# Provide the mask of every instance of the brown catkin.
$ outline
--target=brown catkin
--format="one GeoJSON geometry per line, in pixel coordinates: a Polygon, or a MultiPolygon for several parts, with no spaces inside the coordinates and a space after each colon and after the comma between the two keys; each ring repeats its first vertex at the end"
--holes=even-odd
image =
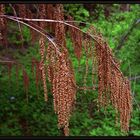
{"type": "Polygon", "coordinates": [[[19,17],[25,18],[27,16],[26,5],[27,4],[16,4],[18,8],[19,12],[19,17]]]}
{"type": "Polygon", "coordinates": [[[74,87],[72,79],[73,77],[70,72],[70,70],[64,58],[64,55],[60,56],[62,57],[58,57],[58,59],[56,63],[56,71],[54,75],[53,84],[53,91],[54,101],[56,109],[55,108],[57,115],[58,113],[58,128],[65,127],[68,129],[69,119],[72,108],[74,104],[75,96],[76,92],[74,87]]]}
{"type": "Polygon", "coordinates": [[[39,40],[40,51],[41,59],[40,64],[40,68],[42,77],[44,92],[44,96],[46,102],[48,100],[47,93],[46,77],[46,73],[44,61],[45,57],[45,45],[46,41],[45,37],[41,36],[39,40]]]}
{"type": "Polygon", "coordinates": [[[96,75],[97,69],[97,60],[96,56],[97,58],[96,54],[95,50],[96,52],[95,47],[93,49],[93,46],[91,50],[92,54],[92,59],[91,57],[92,61],[92,85],[93,87],[96,83],[96,78],[95,80],[96,76],[95,78],[96,75]]]}
{"type": "MultiPolygon", "coordinates": [[[[55,30],[55,37],[58,44],[61,44],[59,45],[63,48],[60,48],[66,50],[65,47],[66,49],[66,42],[65,33],[65,29],[64,24],[60,23],[56,23],[55,30]]],[[[64,21],[63,7],[62,4],[56,4],[55,9],[54,16],[55,20],[64,21]]]]}
{"type": "MultiPolygon", "coordinates": [[[[0,17],[0,29],[6,28],[5,27],[5,21],[3,17],[0,17]]],[[[5,13],[5,8],[4,4],[0,4],[0,15],[4,15],[5,13]]]]}
{"type": "MultiPolygon", "coordinates": [[[[39,4],[39,15],[40,19],[45,19],[46,17],[46,5],[44,4],[39,4]]],[[[42,22],[44,21],[40,22],[40,27],[44,29],[45,29],[46,24],[45,23],[47,22],[42,22]]]]}
{"type": "MultiPolygon", "coordinates": [[[[46,4],[46,18],[49,19],[54,19],[55,17],[54,16],[54,12],[55,10],[52,4],[46,4]]],[[[51,31],[53,34],[55,30],[55,23],[50,23],[52,22],[48,23],[47,24],[47,30],[48,28],[50,32],[51,31]]]]}
{"type": "Polygon", "coordinates": [[[91,46],[90,41],[87,37],[84,41],[85,54],[86,58],[85,62],[86,68],[84,78],[83,80],[84,84],[84,88],[85,86],[84,91],[84,93],[86,93],[87,79],[88,74],[89,64],[88,65],[89,57],[88,59],[89,52],[88,51],[91,46]]]}
{"type": "MultiPolygon", "coordinates": [[[[7,48],[8,43],[7,38],[7,20],[5,18],[1,17],[0,18],[0,44],[3,44],[1,45],[7,48]]],[[[0,4],[0,15],[4,15],[5,13],[5,5],[4,4],[0,4]]]]}
{"type": "MultiPolygon", "coordinates": [[[[81,31],[80,31],[77,29],[70,27],[68,28],[72,42],[73,43],[74,51],[75,54],[78,59],[79,60],[80,60],[82,53],[82,35],[81,31]]],[[[70,19],[70,21],[74,19],[70,16],[68,16],[68,22],[70,19]]],[[[72,23],[70,24],[77,27],[74,23],[72,23]]]]}
{"type": "Polygon", "coordinates": [[[96,53],[98,65],[98,100],[100,107],[102,106],[104,107],[111,102],[116,111],[116,115],[120,114],[120,120],[121,130],[127,132],[129,129],[129,123],[131,114],[132,102],[132,97],[130,93],[130,88],[128,79],[124,78],[123,74],[120,71],[120,65],[114,57],[113,58],[112,52],[108,45],[104,40],[101,34],[102,33],[99,33],[95,32],[95,28],[91,28],[91,29],[90,33],[94,34],[96,37],[97,35],[96,40],[94,43],[96,49],[96,53]]]}
{"type": "Polygon", "coordinates": [[[51,82],[52,84],[53,77],[55,70],[55,51],[54,51],[52,43],[48,42],[48,46],[46,52],[47,50],[46,60],[48,63],[47,68],[48,78],[49,82],[51,82]]]}

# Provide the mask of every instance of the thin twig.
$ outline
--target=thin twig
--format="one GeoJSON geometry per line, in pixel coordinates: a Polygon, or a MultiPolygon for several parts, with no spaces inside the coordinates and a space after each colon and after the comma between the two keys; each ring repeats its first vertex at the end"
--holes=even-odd
{"type": "Polygon", "coordinates": [[[132,80],[137,81],[135,80],[140,79],[140,75],[136,76],[136,75],[133,77],[129,77],[130,82],[132,80]]]}
{"type": "Polygon", "coordinates": [[[18,63],[14,61],[12,61],[8,60],[10,61],[6,60],[0,60],[0,63],[18,63]]]}

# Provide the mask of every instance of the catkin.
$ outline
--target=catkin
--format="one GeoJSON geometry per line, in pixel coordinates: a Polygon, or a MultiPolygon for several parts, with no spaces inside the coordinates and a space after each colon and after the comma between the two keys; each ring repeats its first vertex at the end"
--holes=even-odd
{"type": "Polygon", "coordinates": [[[40,68],[42,77],[44,92],[44,96],[46,102],[48,100],[47,91],[46,78],[46,73],[44,61],[45,57],[45,37],[41,36],[39,40],[40,51],[41,59],[40,64],[40,68]]]}
{"type": "MultiPolygon", "coordinates": [[[[74,28],[70,27],[68,27],[69,32],[70,34],[71,40],[73,44],[75,56],[78,58],[79,62],[82,55],[82,35],[81,31],[78,30],[74,28]]],[[[71,21],[74,19],[70,16],[68,16],[68,22],[70,20],[71,21]]],[[[72,23],[70,24],[77,27],[74,23],[72,23]]]]}
{"type": "MultiPolygon", "coordinates": [[[[7,47],[8,44],[7,39],[7,20],[5,18],[1,17],[0,18],[0,40],[1,44],[5,47],[7,47]]],[[[0,4],[0,15],[4,15],[5,13],[5,5],[4,4],[0,4]]]]}

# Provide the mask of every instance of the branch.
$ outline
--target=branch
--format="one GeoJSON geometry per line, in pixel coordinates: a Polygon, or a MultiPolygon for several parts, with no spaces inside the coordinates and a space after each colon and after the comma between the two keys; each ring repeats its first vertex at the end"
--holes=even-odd
{"type": "Polygon", "coordinates": [[[51,39],[49,35],[48,37],[48,35],[43,33],[39,30],[28,24],[15,18],[15,16],[13,19],[13,16],[0,15],[1,16],[5,17],[14,21],[19,22],[29,27],[38,32],[42,35],[46,37],[53,45],[55,48],[57,53],[61,56],[62,55],[60,51],[59,50],[56,45],[58,45],[53,41],[52,37],[51,39]]]}
{"type": "Polygon", "coordinates": [[[130,82],[132,80],[140,79],[140,75],[137,76],[133,77],[131,77],[129,78],[130,82]]]}

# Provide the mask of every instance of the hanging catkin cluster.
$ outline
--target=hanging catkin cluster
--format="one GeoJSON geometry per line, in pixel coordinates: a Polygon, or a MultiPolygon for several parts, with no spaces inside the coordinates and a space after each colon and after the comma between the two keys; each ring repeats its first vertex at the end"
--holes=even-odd
{"type": "Polygon", "coordinates": [[[19,17],[21,17],[25,18],[27,15],[26,8],[26,4],[16,4],[16,5],[18,8],[19,13],[18,11],[19,17]]]}
{"type": "MultiPolygon", "coordinates": [[[[70,71],[69,67],[67,66],[68,64],[65,59],[63,55],[57,60],[56,64],[57,62],[58,66],[56,66],[56,70],[54,75],[53,84],[53,90],[55,103],[56,109],[58,116],[58,124],[59,128],[62,127],[64,127],[67,131],[68,129],[69,123],[69,119],[71,111],[72,106],[74,105],[75,95],[75,88],[73,84],[72,78],[73,78],[70,71]],[[58,99],[57,97],[58,95],[58,99]]],[[[68,133],[66,130],[65,135],[68,135],[68,133]]]]}
{"type": "Polygon", "coordinates": [[[76,90],[73,82],[74,80],[73,73],[71,73],[71,69],[69,65],[69,61],[67,61],[64,53],[60,56],[55,53],[55,51],[52,51],[51,44],[48,47],[47,52],[48,56],[47,59],[49,60],[48,75],[50,82],[51,80],[52,85],[52,89],[54,106],[54,110],[55,112],[58,116],[58,127],[60,128],[64,128],[64,134],[67,135],[69,134],[69,130],[68,128],[69,124],[69,120],[72,109],[74,105],[76,93],[76,90]],[[50,50],[51,48],[51,52],[50,50]]]}
{"type": "Polygon", "coordinates": [[[130,117],[132,109],[132,97],[130,91],[130,87],[128,79],[124,77],[120,70],[119,64],[118,63],[113,56],[111,50],[106,42],[107,41],[104,41],[102,36],[99,32],[98,34],[96,33],[95,35],[95,31],[91,26],[91,31],[93,31],[95,36],[96,35],[97,35],[96,42],[95,41],[96,52],[98,64],[98,97],[99,105],[104,107],[108,105],[109,101],[111,101],[112,105],[113,105],[117,112],[116,116],[117,115],[119,114],[120,118],[121,130],[126,131],[126,133],[129,129],[129,125],[130,117]]]}
{"type": "MultiPolygon", "coordinates": [[[[64,25],[59,23],[56,23],[55,34],[55,38],[57,38],[57,43],[60,45],[56,46],[61,50],[61,55],[58,55],[54,49],[53,48],[51,43],[48,44],[47,53],[47,57],[46,57],[49,63],[48,66],[48,78],[49,80],[52,84],[52,91],[53,95],[54,109],[56,113],[58,116],[58,128],[63,128],[65,136],[69,135],[69,120],[72,109],[74,105],[76,93],[75,85],[74,81],[75,82],[74,76],[72,72],[72,67],[68,59],[68,52],[66,48],[65,35],[64,25]]],[[[62,5],[58,5],[60,4],[56,5],[56,10],[57,16],[55,16],[56,20],[63,20],[64,16],[62,14],[62,5]]]]}

